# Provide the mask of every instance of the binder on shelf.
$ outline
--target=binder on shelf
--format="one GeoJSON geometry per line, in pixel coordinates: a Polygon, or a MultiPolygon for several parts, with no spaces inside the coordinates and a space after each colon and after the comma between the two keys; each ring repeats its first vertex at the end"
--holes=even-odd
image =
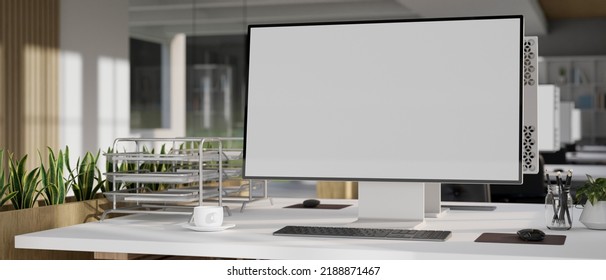
{"type": "Polygon", "coordinates": [[[583,109],[583,110],[592,109],[594,108],[594,97],[589,94],[584,94],[577,97],[575,102],[576,108],[583,109]]]}

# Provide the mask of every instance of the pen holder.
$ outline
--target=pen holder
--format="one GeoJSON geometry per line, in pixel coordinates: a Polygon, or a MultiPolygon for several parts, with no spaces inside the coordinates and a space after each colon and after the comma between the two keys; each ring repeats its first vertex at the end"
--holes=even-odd
{"type": "Polygon", "coordinates": [[[545,200],[545,220],[547,228],[551,230],[568,230],[572,227],[573,207],[572,197],[571,197],[569,188],[556,185],[549,185],[547,194],[545,200]]]}

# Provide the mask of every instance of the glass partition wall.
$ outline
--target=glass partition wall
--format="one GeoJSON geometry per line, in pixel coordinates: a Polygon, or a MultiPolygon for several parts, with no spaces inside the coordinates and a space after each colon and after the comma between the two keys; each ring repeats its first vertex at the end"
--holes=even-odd
{"type": "Polygon", "coordinates": [[[238,137],[243,135],[244,89],[245,58],[244,54],[246,38],[241,34],[236,35],[190,36],[187,40],[187,75],[186,130],[187,136],[210,136],[238,137]]]}
{"type": "Polygon", "coordinates": [[[311,22],[329,22],[334,21],[407,18],[418,17],[396,0],[277,0],[273,1],[261,0],[129,0],[131,45],[130,50],[131,64],[131,131],[142,136],[211,136],[242,137],[243,133],[246,57],[246,33],[249,24],[311,22]]]}

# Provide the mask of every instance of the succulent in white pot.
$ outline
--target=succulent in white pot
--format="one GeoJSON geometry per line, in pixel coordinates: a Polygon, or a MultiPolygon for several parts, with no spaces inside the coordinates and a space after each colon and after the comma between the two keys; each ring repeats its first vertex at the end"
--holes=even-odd
{"type": "Polygon", "coordinates": [[[588,175],[587,176],[587,180],[584,185],[579,188],[576,192],[577,199],[588,198],[583,208],[579,221],[584,224],[588,228],[606,230],[606,178],[599,178],[595,179],[588,175]]]}

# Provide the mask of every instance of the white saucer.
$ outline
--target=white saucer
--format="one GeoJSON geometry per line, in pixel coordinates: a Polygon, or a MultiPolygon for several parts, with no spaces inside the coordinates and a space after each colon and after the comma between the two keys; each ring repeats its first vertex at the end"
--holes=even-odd
{"type": "Polygon", "coordinates": [[[210,232],[223,231],[223,230],[235,227],[235,224],[224,224],[220,226],[214,227],[201,227],[197,226],[193,223],[185,223],[180,225],[184,228],[185,228],[196,231],[203,232],[210,232]]]}

